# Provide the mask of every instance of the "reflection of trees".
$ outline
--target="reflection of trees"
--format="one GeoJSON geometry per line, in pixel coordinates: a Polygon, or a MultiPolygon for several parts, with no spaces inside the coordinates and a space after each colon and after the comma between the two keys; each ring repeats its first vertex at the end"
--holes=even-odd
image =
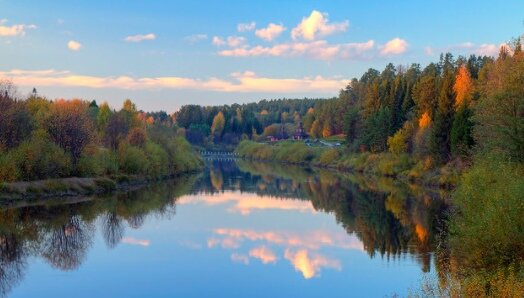
{"type": "Polygon", "coordinates": [[[264,185],[255,189],[256,193],[272,195],[283,198],[288,194],[295,198],[299,197],[310,198],[315,209],[333,213],[340,224],[345,228],[348,233],[354,233],[361,239],[368,254],[373,257],[376,253],[389,258],[399,256],[405,253],[414,253],[424,272],[430,271],[430,259],[437,240],[435,234],[441,228],[443,215],[447,207],[446,203],[433,193],[399,183],[392,179],[382,177],[378,178],[336,172],[325,170],[305,170],[299,167],[274,165],[267,163],[263,164],[240,161],[239,166],[243,171],[258,176],[258,179],[251,177],[252,183],[264,185]]]}
{"type": "Polygon", "coordinates": [[[210,180],[212,185],[216,191],[221,191],[224,183],[223,178],[222,171],[211,166],[210,169],[210,180]]]}
{"type": "Polygon", "coordinates": [[[66,223],[50,230],[46,232],[42,240],[41,247],[41,255],[54,267],[63,270],[72,270],[78,268],[81,264],[86,255],[88,249],[92,243],[94,234],[94,228],[92,224],[84,221],[78,216],[72,216],[66,223]]]}
{"type": "Polygon", "coordinates": [[[140,213],[132,215],[129,219],[128,217],[127,221],[128,223],[131,228],[135,229],[139,229],[144,223],[147,214],[140,213]]]}
{"type": "Polygon", "coordinates": [[[108,212],[102,216],[102,225],[101,227],[103,232],[102,234],[107,246],[110,248],[115,248],[124,236],[125,228],[121,219],[113,212],[108,212]]]}
{"type": "Polygon", "coordinates": [[[95,229],[95,223],[100,223],[101,233],[108,247],[113,248],[119,243],[124,235],[126,222],[131,228],[140,228],[148,216],[169,217],[175,215],[175,204],[176,198],[189,192],[198,176],[192,175],[178,177],[174,180],[149,185],[145,187],[131,192],[106,195],[100,198],[74,198],[70,200],[62,198],[55,202],[49,199],[39,202],[21,203],[10,209],[0,209],[0,297],[3,296],[19,283],[23,276],[27,257],[31,255],[42,257],[55,268],[63,270],[74,270],[80,266],[93,242],[95,229]]]}
{"type": "Polygon", "coordinates": [[[237,166],[234,162],[220,162],[212,164],[213,174],[208,170],[197,176],[182,176],[170,181],[150,185],[135,191],[107,196],[102,199],[79,200],[66,204],[62,203],[32,206],[0,211],[0,231],[7,231],[11,238],[0,236],[0,291],[7,292],[21,279],[27,256],[31,254],[42,256],[55,268],[70,270],[79,268],[94,238],[94,222],[99,223],[104,240],[109,248],[116,247],[124,235],[126,227],[140,228],[149,217],[169,218],[174,216],[176,198],[191,191],[214,193],[217,189],[256,193],[260,195],[270,195],[274,197],[310,200],[316,210],[333,213],[339,223],[346,231],[359,237],[370,256],[380,255],[388,257],[395,257],[407,253],[415,254],[425,272],[429,270],[430,254],[435,248],[435,233],[440,227],[440,218],[447,205],[432,193],[398,184],[391,179],[378,179],[323,170],[305,169],[299,167],[243,162],[237,166]]]}
{"type": "Polygon", "coordinates": [[[0,234],[0,297],[6,296],[11,290],[14,287],[21,281],[26,264],[26,255],[22,246],[18,238],[13,234],[0,234]]]}

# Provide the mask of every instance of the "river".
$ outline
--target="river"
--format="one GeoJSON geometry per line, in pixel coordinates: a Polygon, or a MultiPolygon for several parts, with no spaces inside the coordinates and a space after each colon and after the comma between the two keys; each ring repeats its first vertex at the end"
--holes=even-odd
{"type": "Polygon", "coordinates": [[[331,171],[233,160],[229,161],[209,161],[205,170],[200,173],[152,184],[135,191],[102,196],[13,203],[0,207],[0,297],[316,297],[381,297],[395,295],[406,296],[411,289],[418,288],[423,280],[437,278],[438,265],[434,253],[442,220],[448,206],[445,193],[399,182],[389,178],[368,177],[331,171]]]}

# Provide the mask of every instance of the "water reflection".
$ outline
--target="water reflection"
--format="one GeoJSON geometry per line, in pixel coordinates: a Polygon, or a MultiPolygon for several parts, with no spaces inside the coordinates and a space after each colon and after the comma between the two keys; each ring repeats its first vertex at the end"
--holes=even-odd
{"type": "Polygon", "coordinates": [[[11,202],[0,210],[0,295],[5,296],[21,283],[30,264],[29,257],[37,257],[60,271],[77,270],[86,260],[86,256],[92,247],[98,230],[107,249],[115,249],[122,244],[148,248],[151,244],[150,239],[128,236],[127,230],[142,230],[148,217],[160,222],[175,219],[176,207],[219,208],[232,216],[239,216],[245,220],[239,225],[220,223],[205,231],[204,237],[180,240],[184,246],[200,250],[222,250],[228,252],[231,264],[243,265],[260,264],[269,268],[285,263],[306,279],[318,277],[324,270],[337,271],[345,270],[341,253],[348,251],[362,252],[373,258],[379,256],[387,260],[394,260],[407,255],[416,258],[423,273],[431,270],[431,259],[443,215],[447,207],[444,194],[382,178],[378,179],[323,170],[238,161],[234,162],[212,162],[202,174],[180,177],[176,180],[152,185],[136,191],[101,197],[77,198],[52,202],[11,202]],[[307,221],[325,213],[333,214],[339,227],[323,226],[304,228],[301,221],[307,221]],[[266,224],[250,224],[251,217],[265,215],[266,224]],[[282,222],[279,214],[299,214],[282,222]]]}
{"type": "Polygon", "coordinates": [[[147,241],[130,238],[124,238],[126,224],[132,229],[139,229],[143,223],[146,216],[158,216],[164,218],[172,217],[175,213],[175,206],[174,199],[189,191],[197,177],[192,176],[179,178],[174,182],[158,184],[154,184],[137,191],[109,196],[77,199],[63,199],[55,201],[29,202],[11,202],[0,211],[0,296],[6,296],[23,278],[29,256],[41,257],[54,268],[64,271],[74,270],[79,268],[84,260],[89,249],[92,245],[95,234],[95,228],[98,223],[107,247],[114,248],[121,243],[144,245],[148,245],[147,241]]]}
{"type": "Polygon", "coordinates": [[[342,267],[339,260],[322,255],[319,251],[328,247],[342,249],[352,249],[363,250],[363,246],[360,240],[342,233],[338,234],[323,230],[312,230],[301,233],[274,231],[260,231],[245,229],[225,229],[224,228],[214,230],[214,237],[210,238],[207,243],[210,248],[220,245],[222,248],[239,250],[244,243],[249,242],[246,246],[255,246],[245,255],[236,251],[232,253],[231,258],[234,261],[239,261],[245,264],[249,264],[250,258],[260,260],[263,264],[274,263],[279,259],[275,253],[269,247],[280,247],[284,252],[283,257],[291,263],[297,271],[300,271],[306,279],[312,278],[319,274],[322,268],[341,269],[342,267]]]}

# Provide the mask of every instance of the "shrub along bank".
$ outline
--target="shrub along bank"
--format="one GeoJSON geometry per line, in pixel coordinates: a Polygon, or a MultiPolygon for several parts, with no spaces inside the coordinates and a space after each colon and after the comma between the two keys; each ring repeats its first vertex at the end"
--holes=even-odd
{"type": "Polygon", "coordinates": [[[310,147],[302,142],[285,141],[274,144],[257,143],[250,141],[242,141],[236,149],[236,153],[247,159],[316,166],[321,167],[335,168],[341,170],[355,171],[367,174],[389,176],[429,185],[450,187],[456,184],[461,170],[464,166],[461,161],[457,159],[443,166],[437,166],[430,157],[421,160],[417,160],[407,154],[387,153],[353,153],[344,148],[310,147]]]}

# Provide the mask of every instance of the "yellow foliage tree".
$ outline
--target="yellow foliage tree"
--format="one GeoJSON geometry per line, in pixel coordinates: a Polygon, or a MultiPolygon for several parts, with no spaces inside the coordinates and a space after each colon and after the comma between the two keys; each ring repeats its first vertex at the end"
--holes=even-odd
{"type": "Polygon", "coordinates": [[[314,120],[316,121],[313,121],[310,132],[310,135],[316,138],[320,137],[321,133],[321,124],[319,120],[314,120]]]}
{"type": "Polygon", "coordinates": [[[221,135],[225,125],[225,118],[222,112],[221,111],[214,117],[211,129],[212,134],[219,136],[221,135]]]}
{"type": "Polygon", "coordinates": [[[405,129],[400,129],[392,136],[388,137],[387,142],[388,147],[390,152],[396,154],[406,153],[407,151],[407,145],[408,137],[407,133],[405,129]]]}

